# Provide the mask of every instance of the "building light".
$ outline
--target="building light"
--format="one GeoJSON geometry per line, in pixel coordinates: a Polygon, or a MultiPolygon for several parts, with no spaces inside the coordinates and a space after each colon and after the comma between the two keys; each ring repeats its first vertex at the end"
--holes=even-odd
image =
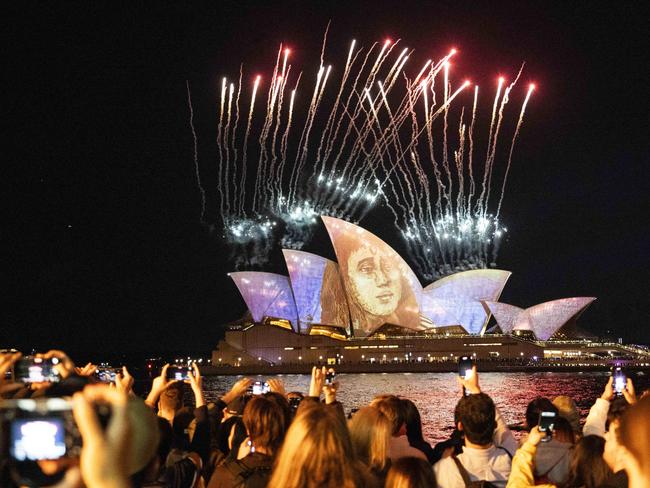
{"type": "Polygon", "coordinates": [[[298,358],[301,362],[302,360],[302,356],[299,356],[298,358]]]}
{"type": "Polygon", "coordinates": [[[280,356],[278,356],[278,361],[281,361],[282,359],[282,357],[280,356]]]}
{"type": "Polygon", "coordinates": [[[294,347],[284,347],[284,350],[294,350],[294,347]]]}

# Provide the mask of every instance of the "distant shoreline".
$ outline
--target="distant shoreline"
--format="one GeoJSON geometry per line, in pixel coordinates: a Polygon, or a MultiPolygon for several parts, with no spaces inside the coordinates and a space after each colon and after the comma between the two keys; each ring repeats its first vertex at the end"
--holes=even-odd
{"type": "MultiPolygon", "coordinates": [[[[454,362],[432,363],[402,362],[400,363],[373,363],[329,365],[323,364],[315,365],[320,366],[332,367],[339,373],[422,373],[433,372],[437,373],[458,372],[458,365],[454,362]]],[[[311,374],[312,364],[280,364],[275,366],[267,365],[213,366],[201,366],[201,373],[206,376],[235,375],[263,375],[286,374],[311,374]]],[[[549,364],[532,365],[512,364],[501,364],[493,362],[479,361],[478,365],[480,372],[582,372],[608,372],[611,364],[572,364],[566,363],[556,366],[549,364]]],[[[650,371],[650,363],[617,361],[632,371],[650,371]]]]}

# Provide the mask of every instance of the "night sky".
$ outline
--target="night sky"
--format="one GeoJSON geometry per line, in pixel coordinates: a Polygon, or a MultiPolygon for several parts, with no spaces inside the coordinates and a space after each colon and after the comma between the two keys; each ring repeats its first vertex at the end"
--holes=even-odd
{"type": "MultiPolygon", "coordinates": [[[[42,350],[56,346],[72,352],[129,353],[184,351],[209,352],[223,332],[223,324],[242,315],[246,307],[226,273],[233,269],[219,231],[199,224],[200,201],[193,165],[193,143],[188,121],[186,79],[191,83],[202,173],[207,194],[207,221],[218,220],[215,180],[218,88],[222,76],[236,77],[241,61],[248,73],[270,74],[280,42],[294,49],[293,65],[309,74],[317,70],[323,33],[331,18],[326,61],[342,67],[351,38],[367,47],[390,36],[415,49],[414,59],[441,58],[454,46],[460,51],[453,68],[486,87],[501,74],[512,77],[525,60],[524,81],[538,84],[516,150],[501,216],[510,233],[500,249],[498,267],[514,272],[500,300],[523,307],[570,295],[599,297],[579,321],[583,329],[632,341],[650,343],[648,323],[648,181],[650,177],[648,125],[648,40],[646,16],[629,2],[399,2],[379,7],[377,2],[221,2],[148,2],[148,8],[96,2],[38,4],[16,2],[3,6],[9,55],[4,62],[3,145],[5,211],[2,232],[5,251],[1,279],[6,299],[0,329],[0,346],[42,350]]],[[[379,208],[361,223],[399,250],[401,245],[385,209],[379,208]]],[[[305,250],[335,257],[322,227],[305,250]]],[[[267,270],[283,272],[279,251],[267,270]]]]}

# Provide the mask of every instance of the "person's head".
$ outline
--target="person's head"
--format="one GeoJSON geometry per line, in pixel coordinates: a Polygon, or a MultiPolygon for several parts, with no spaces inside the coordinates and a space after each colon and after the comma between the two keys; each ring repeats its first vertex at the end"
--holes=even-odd
{"type": "Polygon", "coordinates": [[[410,457],[405,457],[397,460],[391,464],[386,481],[385,488],[433,488],[437,487],[434,473],[430,464],[422,459],[410,457]]]}
{"type": "Polygon", "coordinates": [[[293,416],[292,410],[287,398],[283,395],[277,392],[267,392],[264,397],[275,403],[281,410],[284,416],[284,420],[285,432],[288,428],[293,416]]]}
{"type": "Polygon", "coordinates": [[[650,397],[646,396],[628,409],[620,420],[619,431],[619,438],[622,448],[622,464],[627,473],[630,480],[630,488],[650,486],[650,397]]]}
{"type": "Polygon", "coordinates": [[[392,395],[381,395],[374,398],[370,404],[370,406],[378,409],[383,414],[384,414],[391,424],[391,434],[394,436],[404,435],[406,432],[405,424],[406,418],[406,413],[405,406],[402,400],[396,396],[392,395]]]}
{"type": "Polygon", "coordinates": [[[349,488],[361,486],[353,480],[359,477],[354,452],[347,427],[343,419],[332,409],[319,403],[301,404],[301,406],[286,435],[285,441],[278,455],[268,488],[290,488],[323,487],[349,488]]]}
{"type": "Polygon", "coordinates": [[[405,415],[406,433],[411,445],[424,442],[422,431],[421,417],[418,409],[414,402],[405,398],[400,398],[404,407],[405,415]]]}
{"type": "Polygon", "coordinates": [[[353,447],[358,460],[362,462],[371,469],[381,471],[386,467],[389,456],[389,444],[392,433],[392,424],[388,419],[379,409],[371,407],[366,407],[358,410],[355,414],[348,422],[349,431],[353,447]]]}
{"type": "Polygon", "coordinates": [[[562,395],[555,398],[552,403],[557,408],[559,416],[565,418],[569,422],[574,433],[581,433],[580,420],[580,415],[575,402],[571,397],[562,395]]]}
{"type": "Polygon", "coordinates": [[[566,418],[560,416],[556,418],[554,423],[553,438],[561,442],[572,444],[576,443],[575,435],[572,426],[566,418]]]}
{"type": "Polygon", "coordinates": [[[487,395],[482,393],[465,396],[460,399],[455,408],[455,419],[458,430],[463,432],[466,441],[482,446],[486,446],[492,443],[493,435],[496,428],[496,411],[495,406],[491,398],[487,395]]]}
{"type": "Polygon", "coordinates": [[[263,396],[254,396],[247,404],[244,410],[243,418],[243,422],[249,437],[254,447],[258,450],[264,450],[269,455],[275,455],[283,441],[287,426],[287,418],[285,413],[278,403],[270,399],[263,396]]]}
{"type": "Polygon", "coordinates": [[[547,398],[541,397],[537,397],[528,404],[525,415],[526,421],[526,426],[529,432],[534,427],[538,425],[539,417],[542,412],[553,412],[558,413],[557,407],[547,398]]]}
{"type": "Polygon", "coordinates": [[[589,435],[582,438],[575,446],[571,460],[568,480],[565,486],[579,486],[585,488],[596,488],[602,485],[611,473],[611,471],[605,462],[603,456],[605,441],[602,437],[594,435],[589,435]]]}
{"type": "Polygon", "coordinates": [[[158,410],[172,411],[175,412],[179,410],[183,407],[183,383],[173,383],[160,395],[158,403],[158,410]]]}
{"type": "Polygon", "coordinates": [[[623,451],[620,444],[620,433],[619,428],[621,419],[629,405],[624,398],[615,398],[610,404],[607,416],[606,426],[607,430],[605,434],[605,444],[603,457],[606,462],[612,471],[617,472],[623,469],[623,451]]]}

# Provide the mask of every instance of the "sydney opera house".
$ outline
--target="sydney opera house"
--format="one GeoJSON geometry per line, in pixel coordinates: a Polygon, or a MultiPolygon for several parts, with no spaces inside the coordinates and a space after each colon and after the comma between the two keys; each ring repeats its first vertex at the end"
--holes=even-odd
{"type": "Polygon", "coordinates": [[[635,356],[635,352],[623,346],[596,342],[577,327],[575,321],[596,298],[592,297],[577,297],[555,300],[524,309],[498,301],[511,272],[494,269],[480,269],[457,273],[438,280],[424,288],[404,259],[382,240],[363,228],[336,218],[322,217],[336,255],[337,262],[303,251],[283,250],[288,275],[260,272],[234,272],[229,274],[249,309],[244,319],[231,324],[212,355],[212,366],[228,365],[232,367],[313,364],[365,364],[380,367],[385,364],[450,362],[461,355],[472,355],[479,359],[498,361],[558,358],[586,358],[635,356]]]}

